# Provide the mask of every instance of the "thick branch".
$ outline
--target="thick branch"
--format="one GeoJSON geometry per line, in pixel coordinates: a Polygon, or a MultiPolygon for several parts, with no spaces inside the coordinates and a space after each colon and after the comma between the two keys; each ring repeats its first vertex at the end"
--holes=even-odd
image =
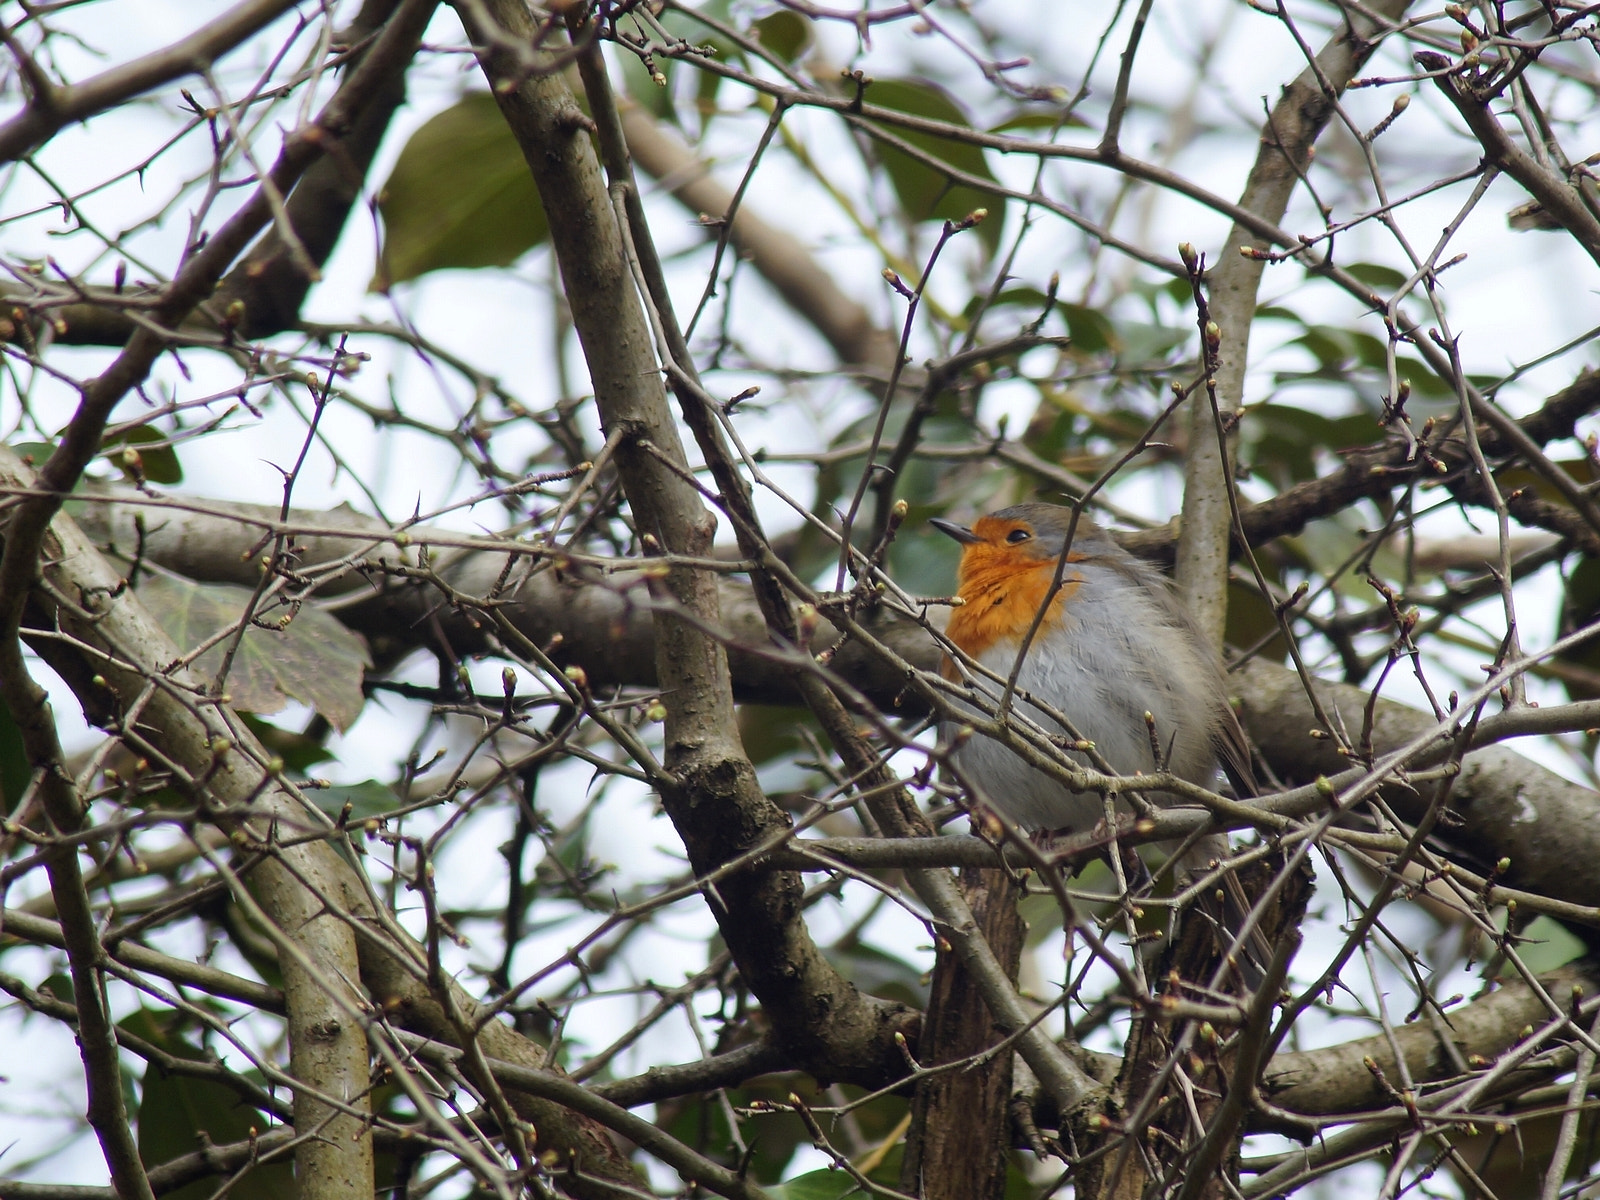
{"type": "MultiPolygon", "coordinates": [[[[1312,1051],[1278,1053],[1263,1072],[1263,1094],[1274,1106],[1301,1115],[1318,1117],[1383,1108],[1393,1100],[1381,1080],[1364,1062],[1373,1060],[1387,1080],[1407,1078],[1417,1085],[1452,1078],[1460,1073],[1459,1062],[1492,1061],[1523,1037],[1528,1026],[1541,1024],[1553,1016],[1541,998],[1527,985],[1517,981],[1471,1003],[1446,1010],[1440,1021],[1418,1020],[1374,1036],[1312,1051]],[[1406,1062],[1403,1072],[1393,1052],[1397,1045],[1406,1062]],[[1440,1033],[1449,1030],[1450,1046],[1443,1044],[1440,1033]]],[[[1559,1001],[1567,999],[1576,988],[1591,996],[1600,983],[1600,973],[1592,964],[1575,964],[1539,979],[1546,992],[1559,1001]]],[[[1256,1127],[1271,1127],[1271,1119],[1262,1119],[1256,1127]]]]}
{"type": "MultiPolygon", "coordinates": [[[[167,670],[179,653],[114,570],[66,517],[52,523],[39,601],[50,613],[50,623],[95,652],[82,654],[53,641],[41,647],[68,678],[84,684],[80,699],[95,719],[117,728],[135,704],[139,723],[121,731],[135,749],[166,769],[212,811],[214,820],[273,852],[252,878],[264,880],[259,892],[273,919],[289,939],[302,930],[320,940],[322,923],[336,918],[358,935],[359,966],[330,963],[320,974],[326,999],[340,1000],[330,981],[358,979],[396,1022],[434,1039],[452,1041],[456,1033],[422,979],[424,954],[374,908],[360,878],[325,841],[301,841],[291,847],[275,846],[274,830],[330,829],[326,818],[265,771],[270,756],[228,710],[203,699],[204,688],[183,671],[167,670]],[[75,597],[84,608],[58,598],[75,597]]],[[[540,1148],[564,1163],[575,1161],[600,1182],[580,1186],[582,1195],[611,1196],[616,1192],[604,1179],[634,1184],[633,1171],[602,1129],[537,1096],[517,1095],[517,1113],[537,1128],[540,1148]]],[[[545,1053],[501,1021],[488,1021],[478,1035],[486,1055],[542,1067],[545,1053]]],[[[322,1034],[364,1042],[365,1006],[347,997],[334,1029],[323,1027],[322,1034]]],[[[331,1094],[364,1097],[368,1079],[366,1050],[351,1058],[349,1088],[328,1088],[331,1094]]],[[[0,448],[0,476],[8,486],[32,487],[31,475],[8,449],[0,448]]],[[[478,1021],[479,1007],[458,987],[454,1002],[470,1023],[478,1021]]]]}
{"type": "MultiPolygon", "coordinates": [[[[625,493],[648,549],[692,556],[709,554],[716,521],[684,474],[687,461],[663,390],[649,327],[632,279],[622,235],[586,129],[590,124],[549,59],[512,50],[528,45],[535,29],[525,7],[513,0],[458,6],[497,99],[538,186],[605,431],[622,434],[615,456],[625,493]]],[[[652,579],[654,661],[666,708],[664,774],[655,782],[697,872],[708,873],[786,829],[787,817],[763,794],[738,736],[727,656],[721,643],[701,630],[721,622],[718,585],[708,572],[676,567],[664,579],[652,579]]],[[[886,1082],[905,1072],[888,1032],[910,1029],[915,1015],[903,1007],[864,996],[827,961],[805,927],[800,908],[802,885],[797,873],[742,870],[720,880],[711,906],[741,973],[761,1001],[784,1047],[818,1074],[886,1082]]]]}
{"type": "MultiPolygon", "coordinates": [[[[1496,744],[1470,753],[1452,790],[1452,810],[1460,819],[1441,834],[1485,864],[1510,858],[1509,868],[1499,874],[1510,885],[1589,907],[1600,903],[1600,798],[1593,790],[1567,781],[1507,748],[1496,744]]],[[[1319,774],[1334,775],[1349,765],[1331,741],[1311,737],[1315,716],[1296,676],[1275,666],[1256,660],[1233,677],[1242,699],[1241,720],[1276,772],[1287,781],[1312,782],[1319,774]]],[[[1376,755],[1402,745],[1437,726],[1430,714],[1390,701],[1377,702],[1372,740],[1376,755]]],[[[1348,685],[1319,683],[1317,689],[1326,711],[1340,714],[1351,729],[1359,729],[1369,693],[1348,685]]],[[[1405,820],[1420,818],[1424,806],[1414,789],[1392,785],[1383,794],[1405,820]]],[[[1421,767],[1448,755],[1444,744],[1413,766],[1421,767]]]]}
{"type": "MultiPolygon", "coordinates": [[[[799,580],[786,579],[762,531],[749,483],[743,477],[719,422],[716,403],[703,391],[672,307],[670,294],[643,212],[602,60],[592,51],[579,60],[614,189],[622,191],[626,225],[632,232],[631,258],[653,307],[652,315],[673,390],[716,483],[722,507],[732,522],[741,553],[752,563],[751,586],[773,644],[792,647],[801,640],[791,596],[806,595],[799,580]]],[[[1019,1036],[1018,1049],[1065,1111],[1097,1091],[1097,1083],[1082,1072],[1031,1020],[1014,987],[1014,970],[1006,967],[946,871],[911,870],[907,880],[951,945],[1002,1030],[1019,1036]]],[[[933,835],[904,784],[860,734],[832,679],[807,669],[796,674],[796,687],[850,774],[876,824],[892,836],[933,835]]]]}
{"type": "MultiPolygon", "coordinates": [[[[1338,94],[1376,47],[1369,39],[1381,28],[1377,21],[1400,15],[1409,0],[1381,0],[1372,7],[1376,16],[1349,10],[1344,28],[1284,91],[1269,114],[1239,207],[1274,226],[1282,219],[1292,193],[1309,163],[1311,149],[1334,113],[1338,94]]],[[[1231,518],[1224,455],[1232,456],[1231,446],[1220,446],[1208,395],[1198,390],[1192,403],[1189,450],[1185,465],[1183,536],[1178,545],[1176,576],[1190,611],[1214,645],[1221,647],[1226,616],[1231,518]]],[[[1240,252],[1247,247],[1262,249],[1267,245],[1257,229],[1237,221],[1208,277],[1212,318],[1221,331],[1220,362],[1215,378],[1217,405],[1224,415],[1236,412],[1242,403],[1250,337],[1263,263],[1240,252]]]]}

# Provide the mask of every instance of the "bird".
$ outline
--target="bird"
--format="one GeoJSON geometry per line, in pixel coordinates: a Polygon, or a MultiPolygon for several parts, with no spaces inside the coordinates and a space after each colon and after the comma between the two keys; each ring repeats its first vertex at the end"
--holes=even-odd
{"type": "MultiPolygon", "coordinates": [[[[1163,574],[1119,546],[1104,529],[1067,507],[1036,502],[1011,506],[978,518],[970,528],[940,517],[929,523],[961,544],[957,591],[960,600],[945,629],[949,643],[1002,680],[1009,679],[1031,628],[1034,632],[1016,676],[1017,709],[1060,744],[1086,740],[1115,774],[1129,776],[1163,769],[1197,785],[1215,789],[1222,770],[1240,798],[1257,795],[1248,742],[1228,700],[1222,663],[1163,574]],[[1025,697],[1034,697],[1066,718],[1063,724],[1025,697]]],[[[972,731],[959,718],[942,722],[941,735],[961,778],[980,789],[979,802],[1044,840],[1094,830],[1106,817],[1100,793],[1076,791],[1032,765],[999,741],[972,731]]],[[[1225,952],[1252,907],[1236,878],[1225,873],[1216,890],[1199,901],[1225,952]]],[[[1258,988],[1274,950],[1254,923],[1238,953],[1228,953],[1247,988],[1258,988]]],[[[1228,854],[1227,836],[1217,833],[1200,837],[1184,852],[1180,866],[1199,875],[1228,854]]],[[[994,705],[1000,701],[1003,685],[969,671],[970,683],[994,705]]],[[[963,672],[948,654],[940,667],[945,678],[960,683],[963,672]]],[[[1155,804],[1173,804],[1171,793],[1143,793],[1155,804]]],[[[1145,884],[1150,876],[1131,852],[1127,857],[1145,884]]],[[[1084,751],[1068,750],[1069,758],[1092,766],[1084,751]]]]}
{"type": "MultiPolygon", "coordinates": [[[[956,606],[945,631],[950,644],[1003,679],[1010,677],[1023,641],[1049,598],[1016,679],[1016,687],[1063,714],[1067,729],[1036,705],[1020,701],[1017,707],[1051,736],[1087,740],[1115,773],[1129,776],[1164,769],[1192,783],[1214,788],[1220,766],[1241,796],[1257,794],[1247,741],[1228,699],[1222,665],[1163,574],[1119,546],[1106,531],[1066,506],[1026,502],[985,515],[969,527],[937,517],[929,523],[961,544],[956,606]],[[1051,594],[1064,548],[1067,554],[1059,588],[1051,594]]],[[[944,729],[959,773],[981,785],[988,806],[1033,833],[1082,833],[1105,817],[1099,793],[1073,791],[993,739],[976,734],[961,739],[959,719],[944,729]]],[[[973,683],[996,702],[1003,687],[979,676],[973,683]]],[[[946,655],[941,672],[954,682],[961,677],[955,661],[946,655]]],[[[1083,752],[1069,752],[1082,765],[1092,765],[1083,752]]],[[[1172,803],[1172,797],[1154,794],[1154,803],[1172,803]]]]}

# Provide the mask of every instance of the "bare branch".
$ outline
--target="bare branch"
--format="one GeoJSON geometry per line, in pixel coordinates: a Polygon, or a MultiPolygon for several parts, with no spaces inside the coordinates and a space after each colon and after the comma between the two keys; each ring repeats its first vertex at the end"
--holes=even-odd
{"type": "Polygon", "coordinates": [[[56,86],[44,94],[36,94],[22,112],[0,126],[0,162],[8,162],[28,154],[64,128],[109,109],[162,84],[197,71],[228,52],[294,7],[293,0],[245,0],[187,37],[152,54],[111,69],[79,84],[56,86]]]}

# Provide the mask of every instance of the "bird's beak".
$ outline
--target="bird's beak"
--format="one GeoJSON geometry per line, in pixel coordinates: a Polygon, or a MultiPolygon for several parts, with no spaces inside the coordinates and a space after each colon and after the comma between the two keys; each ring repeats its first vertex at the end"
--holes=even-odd
{"type": "Polygon", "coordinates": [[[930,518],[928,523],[963,545],[968,545],[980,542],[982,539],[969,528],[942,518],[930,518]]]}

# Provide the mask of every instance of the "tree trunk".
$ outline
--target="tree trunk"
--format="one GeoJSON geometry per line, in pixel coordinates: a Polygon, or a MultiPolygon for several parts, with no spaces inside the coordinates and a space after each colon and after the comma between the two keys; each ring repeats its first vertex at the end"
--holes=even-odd
{"type": "MultiPolygon", "coordinates": [[[[1012,1053],[1008,1050],[970,1065],[926,1077],[917,1084],[901,1174],[901,1190],[927,1200],[999,1200],[1004,1196],[1010,1140],[1009,1104],[1012,1088],[1012,1053]]],[[[983,1001],[979,988],[949,948],[940,946],[919,1043],[919,1061],[924,1068],[969,1058],[997,1045],[1004,1037],[983,1001]]],[[[1015,983],[1026,928],[1017,907],[1020,887],[1007,872],[963,867],[960,879],[962,891],[997,959],[1015,983]]]]}

